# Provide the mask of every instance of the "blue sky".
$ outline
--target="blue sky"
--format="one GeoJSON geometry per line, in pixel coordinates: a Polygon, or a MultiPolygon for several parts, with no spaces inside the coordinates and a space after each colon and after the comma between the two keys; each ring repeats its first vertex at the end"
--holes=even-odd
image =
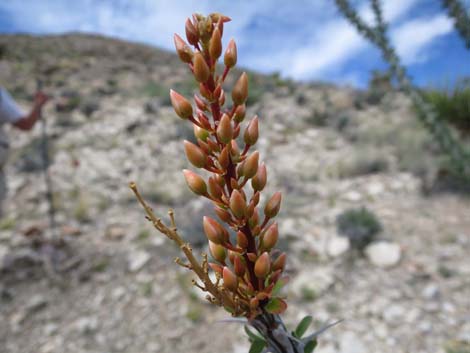
{"type": "MultiPolygon", "coordinates": [[[[39,34],[75,31],[97,33],[145,43],[173,50],[172,33],[184,33],[184,20],[193,12],[207,13],[221,12],[231,17],[233,22],[227,24],[224,36],[226,40],[233,36],[237,42],[239,51],[239,63],[245,67],[267,73],[277,71],[283,76],[305,81],[318,80],[360,86],[366,85],[371,70],[385,68],[379,52],[360,37],[350,25],[339,16],[332,0],[201,0],[195,1],[177,0],[0,0],[0,33],[25,32],[39,34]]],[[[421,85],[445,85],[462,76],[470,76],[470,53],[453,29],[452,22],[440,7],[440,0],[383,0],[386,18],[391,25],[390,36],[417,83],[421,85]]],[[[371,13],[365,0],[356,0],[356,6],[365,17],[371,19],[371,13]]],[[[463,1],[470,6],[470,0],[463,1]]]]}

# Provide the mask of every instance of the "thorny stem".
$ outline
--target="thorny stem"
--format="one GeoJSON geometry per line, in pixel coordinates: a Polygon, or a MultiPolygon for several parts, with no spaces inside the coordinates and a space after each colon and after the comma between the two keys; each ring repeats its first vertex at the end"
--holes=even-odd
{"type": "Polygon", "coordinates": [[[441,0],[443,7],[447,9],[449,16],[454,19],[454,25],[460,34],[466,45],[467,49],[470,49],[470,13],[468,8],[469,7],[465,8],[464,4],[457,0],[441,0]]]}
{"type": "Polygon", "coordinates": [[[454,164],[457,172],[465,179],[470,180],[470,155],[461,144],[450,128],[436,113],[429,104],[425,102],[422,96],[417,88],[413,86],[405,67],[401,64],[400,60],[387,36],[387,26],[383,18],[381,5],[379,0],[370,0],[375,17],[376,23],[376,27],[368,25],[360,17],[357,12],[351,5],[348,0],[335,0],[337,6],[341,13],[355,26],[359,33],[378,47],[382,52],[382,56],[388,63],[392,72],[395,76],[400,87],[411,99],[418,112],[418,116],[423,124],[437,140],[442,150],[447,153],[454,164]]]}

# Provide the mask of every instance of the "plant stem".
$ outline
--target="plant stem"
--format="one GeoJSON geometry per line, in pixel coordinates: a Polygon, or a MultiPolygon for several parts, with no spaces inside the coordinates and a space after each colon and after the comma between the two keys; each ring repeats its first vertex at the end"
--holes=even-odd
{"type": "Polygon", "coordinates": [[[305,344],[300,340],[293,337],[291,333],[287,331],[286,327],[282,320],[281,316],[276,314],[272,314],[264,312],[264,313],[255,318],[250,324],[259,332],[267,344],[264,350],[265,353],[269,352],[276,353],[304,353],[305,344]]]}

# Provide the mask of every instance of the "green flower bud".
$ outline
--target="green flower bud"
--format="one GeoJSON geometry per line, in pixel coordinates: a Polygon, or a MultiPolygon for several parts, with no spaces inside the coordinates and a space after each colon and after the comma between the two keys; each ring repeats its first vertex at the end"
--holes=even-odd
{"type": "Polygon", "coordinates": [[[209,250],[213,258],[217,261],[221,263],[224,263],[226,256],[226,251],[224,247],[218,244],[212,243],[214,242],[209,241],[209,250]]]}

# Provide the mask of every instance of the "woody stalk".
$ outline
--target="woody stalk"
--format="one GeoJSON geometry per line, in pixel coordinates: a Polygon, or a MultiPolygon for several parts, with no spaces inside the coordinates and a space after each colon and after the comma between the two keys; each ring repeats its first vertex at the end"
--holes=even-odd
{"type": "Polygon", "coordinates": [[[174,42],[178,56],[188,67],[199,85],[199,93],[194,95],[195,110],[190,101],[174,90],[170,91],[171,102],[178,117],[193,125],[197,145],[184,140],[184,148],[187,159],[195,168],[205,170],[210,177],[206,178],[188,169],[183,171],[189,189],[197,195],[212,201],[218,220],[205,216],[202,221],[211,257],[202,253],[202,260],[196,259],[191,247],[178,233],[173,210],[169,211],[170,224],[166,225],[156,216],[140,194],[135,183],[131,183],[130,187],[145,210],[147,218],[155,228],[177,244],[187,259],[175,259],[176,263],[195,273],[197,277],[193,284],[208,293],[206,297],[209,302],[224,308],[240,321],[245,323],[252,346],[250,352],[313,352],[318,332],[301,339],[312,317],[305,318],[294,332],[288,332],[280,316],[288,307],[279,290],[288,281],[283,274],[286,262],[286,254],[275,248],[278,238],[278,226],[274,219],[280,211],[281,193],[277,192],[269,196],[265,205],[260,205],[261,193],[267,184],[267,170],[265,164],[260,162],[259,152],[253,149],[257,142],[259,133],[259,123],[257,115],[253,117],[244,125],[248,92],[248,78],[245,71],[239,76],[231,91],[231,105],[226,104],[227,94],[223,87],[227,76],[237,63],[237,49],[235,41],[231,39],[223,54],[222,41],[224,26],[231,19],[220,14],[211,14],[207,17],[197,14],[186,21],[185,29],[187,42],[175,33],[174,42]],[[218,60],[223,56],[223,71],[218,74],[218,60]],[[216,280],[212,281],[208,274],[214,271],[216,280]]]}

